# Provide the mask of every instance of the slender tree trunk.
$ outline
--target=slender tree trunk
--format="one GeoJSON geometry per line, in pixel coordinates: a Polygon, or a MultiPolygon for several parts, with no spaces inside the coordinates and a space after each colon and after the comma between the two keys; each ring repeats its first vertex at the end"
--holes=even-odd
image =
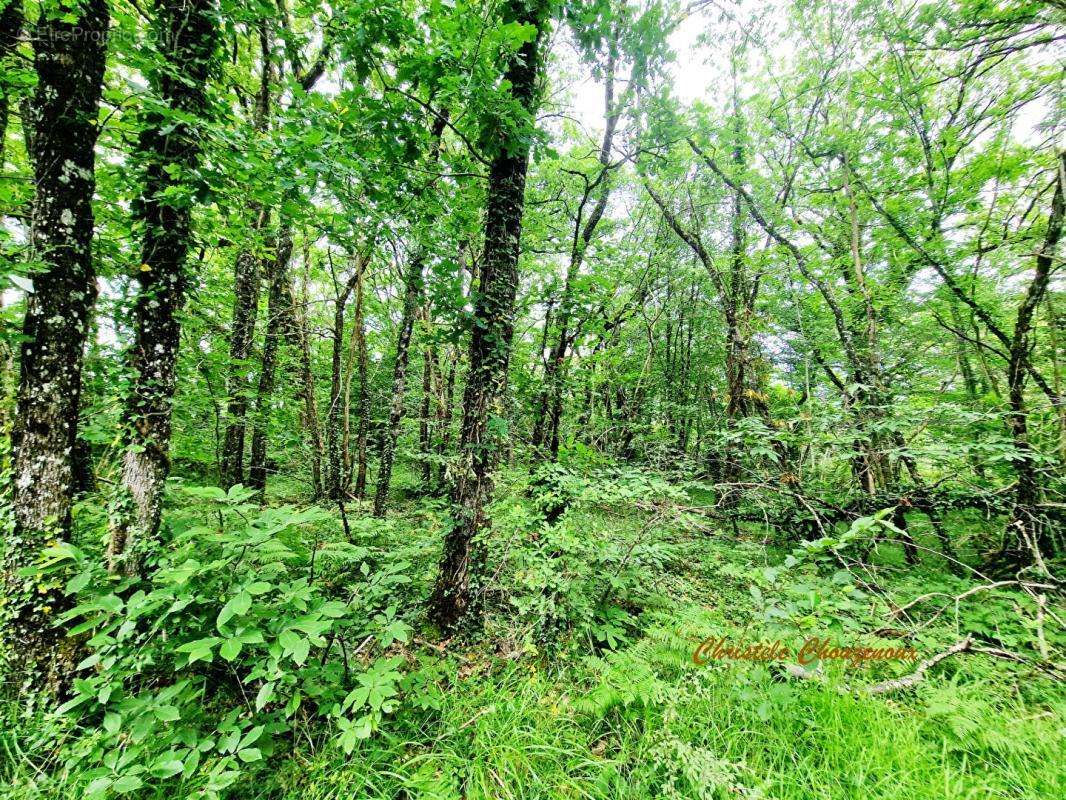
{"type": "Polygon", "coordinates": [[[859,343],[854,351],[858,359],[852,366],[853,382],[870,387],[857,393],[853,408],[861,418],[861,427],[870,433],[861,441],[861,481],[870,497],[892,484],[891,470],[886,457],[883,439],[878,430],[888,404],[881,367],[876,309],[866,282],[861,253],[861,236],[856,199],[852,184],[853,173],[849,157],[846,153],[841,156],[845,192],[848,204],[850,270],[844,271],[845,284],[863,313],[854,316],[853,341],[859,343]]]}
{"type": "Polygon", "coordinates": [[[287,293],[289,281],[288,266],[293,247],[291,228],[285,224],[279,237],[278,246],[271,270],[267,310],[267,326],[264,339],[262,359],[253,415],[253,429],[250,458],[249,477],[249,486],[261,493],[265,493],[267,474],[267,456],[270,415],[273,399],[278,352],[286,319],[291,312],[291,300],[287,293]]]}
{"type": "MultiPolygon", "coordinates": [[[[969,345],[961,335],[955,337],[957,363],[963,379],[963,384],[966,391],[967,397],[971,404],[976,404],[981,394],[969,354],[969,345]]],[[[950,297],[949,306],[953,325],[960,333],[964,328],[964,323],[955,297],[950,297]]],[[[987,476],[984,465],[977,453],[971,453],[969,459],[977,476],[983,480],[987,476]]]]}
{"type": "Polygon", "coordinates": [[[476,599],[484,565],[484,548],[474,540],[487,524],[484,509],[492,494],[492,475],[500,440],[502,393],[507,383],[518,275],[518,259],[526,177],[537,99],[537,82],[541,67],[540,43],[549,22],[550,3],[545,0],[509,0],[502,9],[503,22],[530,25],[535,33],[507,62],[504,77],[524,117],[503,134],[500,148],[493,157],[487,186],[485,244],[480,289],[476,299],[470,349],[470,370],[464,395],[461,454],[451,498],[454,509],[454,523],[446,537],[437,582],[430,602],[432,618],[444,629],[452,629],[469,614],[479,617],[476,599]]]}
{"type": "MultiPolygon", "coordinates": [[[[575,337],[572,319],[574,311],[574,282],[579,274],[585,255],[605,212],[611,189],[611,158],[615,133],[624,103],[615,103],[614,90],[617,55],[618,26],[616,22],[608,51],[604,91],[605,127],[599,153],[600,171],[595,181],[588,184],[575,223],[570,259],[565,278],[558,319],[558,335],[550,357],[545,366],[545,397],[541,404],[547,407],[546,428],[543,439],[548,444],[548,456],[552,462],[557,461],[560,447],[560,429],[563,413],[563,400],[568,354],[575,337]],[[596,198],[586,221],[583,217],[585,206],[595,192],[596,198]]],[[[538,448],[544,442],[534,442],[538,448]]]]}
{"type": "MultiPolygon", "coordinates": [[[[240,252],[235,262],[234,279],[235,294],[229,353],[228,399],[226,409],[227,426],[225,431],[221,463],[219,467],[221,485],[226,488],[244,482],[245,427],[250,387],[250,358],[258,309],[260,281],[260,257],[248,250],[240,252]]],[[[257,220],[253,228],[258,231],[265,223],[266,211],[259,209],[257,220]]]]}
{"type": "MultiPolygon", "coordinates": [[[[439,458],[436,482],[438,487],[442,487],[446,484],[448,477],[446,462],[451,443],[455,380],[458,369],[457,365],[453,360],[448,369],[442,397],[438,410],[437,422],[436,427],[438,436],[436,452],[439,458]]],[[[441,364],[438,369],[438,374],[443,374],[444,370],[443,362],[444,358],[444,351],[441,355],[441,364]]]]}
{"type": "MultiPolygon", "coordinates": [[[[1056,312],[1051,294],[1047,294],[1045,298],[1052,364],[1052,385],[1055,395],[1060,398],[1064,398],[1062,383],[1060,354],[1061,343],[1059,339],[1060,318],[1056,312]]],[[[1060,471],[1066,468],[1066,404],[1058,403],[1055,409],[1057,413],[1059,438],[1058,447],[1058,457],[1060,471]]]]}
{"type": "MultiPolygon", "coordinates": [[[[31,563],[49,538],[67,539],[70,529],[83,355],[96,288],[92,256],[94,172],[94,148],[98,134],[97,117],[104,70],[108,8],[105,0],[90,0],[73,12],[80,17],[72,23],[40,13],[33,32],[34,55],[37,83],[25,121],[35,184],[31,223],[31,252],[37,266],[26,302],[13,439],[14,459],[12,468],[15,532],[7,544],[4,571],[6,648],[16,660],[13,672],[39,689],[58,690],[62,680],[61,665],[65,660],[62,632],[53,626],[51,614],[62,611],[65,600],[61,591],[49,589],[45,595],[38,594],[33,580],[18,576],[19,569],[31,563]]],[[[5,9],[5,25],[12,24],[5,9]]]]}
{"type": "Polygon", "coordinates": [[[1044,554],[1051,555],[1057,551],[1055,538],[1048,530],[1048,525],[1040,523],[1038,505],[1041,493],[1041,487],[1034,450],[1030,441],[1025,395],[1025,388],[1034,314],[1043,298],[1049,282],[1063,228],[1064,208],[1064,190],[1066,186],[1066,151],[1058,159],[1058,178],[1044,241],[1037,255],[1035,275],[1017,312],[1008,365],[1008,388],[1009,410],[1007,421],[1017,454],[1014,461],[1017,481],[1014,507],[1008,529],[1008,552],[1012,557],[1025,563],[1039,562],[1044,554]]]}
{"type": "Polygon", "coordinates": [[[343,288],[339,292],[335,301],[332,349],[330,402],[327,418],[327,456],[326,491],[329,499],[339,501],[344,500],[343,471],[343,461],[341,452],[342,414],[342,358],[345,323],[345,311],[347,303],[353,291],[362,278],[362,274],[370,259],[371,248],[368,246],[366,253],[357,258],[355,270],[343,288]]]}
{"type": "Polygon", "coordinates": [[[545,304],[546,309],[537,355],[542,364],[543,371],[541,388],[534,406],[534,418],[532,429],[531,441],[534,452],[541,453],[546,439],[545,434],[549,400],[546,383],[549,372],[551,359],[548,349],[548,339],[553,323],[553,315],[555,303],[554,295],[550,291],[545,304]]]}
{"type": "MultiPolygon", "coordinates": [[[[968,351],[968,346],[964,339],[956,336],[956,353],[958,365],[962,376],[968,399],[972,402],[976,401],[979,394],[977,382],[968,351]]],[[[959,331],[963,329],[963,322],[958,305],[953,297],[948,301],[953,324],[959,331]]]]}
{"type": "Polygon", "coordinates": [[[301,414],[303,426],[310,438],[311,454],[312,496],[315,500],[320,499],[324,493],[322,474],[322,465],[324,458],[324,447],[320,424],[311,359],[310,342],[306,308],[307,298],[306,275],[309,262],[307,252],[305,248],[304,261],[304,280],[303,291],[300,297],[296,297],[294,287],[290,287],[292,313],[290,334],[299,358],[299,394],[302,410],[301,414]]]}
{"type": "MultiPolygon", "coordinates": [[[[348,342],[348,349],[344,364],[342,412],[342,441],[341,448],[342,470],[342,488],[345,494],[352,488],[352,479],[354,470],[353,457],[351,445],[351,388],[354,375],[357,368],[358,334],[358,327],[353,323],[348,342]]],[[[355,291],[358,297],[362,284],[361,274],[355,291]]]]}
{"type": "MultiPolygon", "coordinates": [[[[723,455],[724,478],[727,483],[738,481],[741,467],[736,445],[731,435],[736,429],[738,420],[749,415],[751,411],[747,373],[747,366],[749,346],[747,320],[741,321],[742,307],[747,304],[748,292],[746,263],[747,241],[744,208],[739,191],[732,190],[730,262],[729,287],[723,285],[721,293],[726,326],[725,368],[727,388],[726,417],[725,421],[728,435],[723,455]]],[[[731,160],[736,174],[741,175],[746,168],[743,119],[741,115],[734,73],[734,81],[731,160]]]]}
{"type": "MultiPolygon", "coordinates": [[[[242,248],[235,261],[234,274],[234,302],[229,351],[227,422],[219,471],[222,487],[228,488],[244,481],[244,459],[248,406],[251,393],[250,370],[250,359],[258,311],[262,267],[260,255],[256,251],[254,241],[269,221],[269,210],[254,200],[249,202],[251,221],[250,237],[254,240],[242,248]]],[[[259,23],[261,74],[253,124],[255,131],[262,132],[268,128],[271,104],[270,89],[273,76],[272,45],[268,20],[261,19],[259,23]]]]}
{"type": "MultiPolygon", "coordinates": [[[[450,463],[453,427],[455,388],[460,370],[460,356],[461,348],[458,344],[448,345],[445,351],[450,357],[450,364],[439,426],[441,437],[438,444],[438,452],[442,458],[438,474],[438,492],[443,493],[449,491],[453,481],[453,470],[450,463]]],[[[480,278],[480,261],[468,242],[460,244],[458,261],[462,263],[464,251],[469,251],[470,258],[467,267],[469,274],[469,283],[464,294],[464,303],[472,303],[480,278]]],[[[440,368],[443,372],[443,361],[440,368]]]]}
{"type": "Polygon", "coordinates": [[[332,500],[342,500],[342,461],[339,440],[341,417],[341,382],[342,352],[344,333],[344,308],[349,294],[345,291],[335,299],[332,339],[331,376],[326,438],[327,442],[326,485],[327,497],[332,500]]]}
{"type": "MultiPolygon", "coordinates": [[[[401,321],[397,336],[389,418],[381,439],[378,481],[375,494],[373,511],[374,517],[385,517],[397,441],[403,416],[410,345],[417,309],[422,297],[424,286],[425,249],[420,245],[410,259],[404,281],[405,293],[401,321]]],[[[441,140],[446,119],[445,115],[439,114],[435,119],[432,129],[430,158],[431,164],[439,158],[441,140]]]]}
{"type": "Polygon", "coordinates": [[[361,277],[356,287],[356,302],[353,329],[356,345],[359,384],[358,407],[359,418],[357,426],[356,445],[356,472],[354,490],[355,497],[361,499],[365,498],[367,481],[367,440],[371,411],[368,378],[368,356],[365,333],[364,310],[364,281],[361,277]]]}
{"type": "Polygon", "coordinates": [[[400,326],[397,336],[389,417],[381,439],[378,480],[375,494],[373,511],[374,517],[385,517],[396,445],[403,416],[410,345],[415,318],[423,287],[423,273],[424,261],[423,254],[420,250],[410,259],[404,281],[405,289],[404,301],[400,326]]]}
{"type": "MultiPolygon", "coordinates": [[[[419,431],[420,451],[422,455],[421,466],[421,475],[423,487],[428,488],[432,477],[430,456],[432,448],[432,432],[430,415],[431,403],[434,392],[435,371],[434,366],[436,359],[433,346],[430,342],[423,349],[423,361],[422,394],[419,419],[419,431]]],[[[424,308],[423,317],[429,334],[431,311],[428,305],[424,308]]]]}
{"type": "Polygon", "coordinates": [[[179,312],[183,306],[188,282],[186,259],[192,237],[190,204],[173,197],[184,197],[186,176],[195,172],[201,159],[200,133],[188,119],[203,116],[207,108],[206,84],[217,41],[217,16],[212,0],[157,0],[157,45],[162,63],[151,79],[164,111],[147,112],[137,150],[145,166],[142,191],[137,212],[145,228],[133,322],[135,341],[127,356],[133,378],[126,401],[128,425],[120,491],[113,512],[108,558],[110,571],[134,575],[141,572],[144,553],[160,522],[165,481],[170,469],[169,454],[176,362],[180,338],[179,312]]]}

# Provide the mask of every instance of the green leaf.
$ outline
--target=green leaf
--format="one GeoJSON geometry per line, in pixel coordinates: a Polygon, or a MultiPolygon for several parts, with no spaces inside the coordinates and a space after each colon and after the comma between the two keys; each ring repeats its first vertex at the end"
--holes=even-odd
{"type": "Polygon", "coordinates": [[[114,781],[111,787],[116,794],[123,794],[135,791],[143,786],[143,780],[137,776],[123,776],[114,781]]]}
{"type": "Polygon", "coordinates": [[[296,632],[290,629],[285,629],[279,636],[278,640],[282,647],[285,655],[291,656],[294,662],[301,666],[305,661],[309,653],[310,645],[307,639],[298,635],[296,632]]]}
{"type": "Polygon", "coordinates": [[[154,777],[163,779],[174,776],[184,770],[184,763],[176,758],[172,758],[168,756],[161,759],[155,762],[149,771],[154,777]]]}
{"type": "Polygon", "coordinates": [[[246,591],[241,591],[227,602],[219,612],[216,623],[216,626],[220,631],[226,623],[235,616],[240,616],[246,614],[250,609],[252,601],[252,595],[246,591]]]}
{"type": "Polygon", "coordinates": [[[180,712],[174,705],[164,705],[155,709],[155,716],[161,721],[166,722],[175,721],[180,719],[180,712]]]}
{"type": "Polygon", "coordinates": [[[274,694],[275,682],[267,682],[262,686],[257,694],[255,704],[257,711],[261,711],[270,701],[274,694]]]}
{"type": "Polygon", "coordinates": [[[94,779],[89,784],[85,790],[85,797],[102,796],[113,784],[112,778],[105,776],[94,779]]]}
{"type": "Polygon", "coordinates": [[[232,662],[239,654],[243,646],[243,642],[237,638],[231,638],[223,642],[219,650],[220,656],[228,662],[232,662]]]}

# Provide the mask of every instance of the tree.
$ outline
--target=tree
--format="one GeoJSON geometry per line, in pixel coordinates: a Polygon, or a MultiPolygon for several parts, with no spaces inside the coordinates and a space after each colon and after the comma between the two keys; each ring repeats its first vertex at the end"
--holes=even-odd
{"type": "MultiPolygon", "coordinates": [[[[377,517],[383,517],[386,511],[396,445],[403,416],[410,346],[417,311],[424,289],[424,272],[427,252],[424,245],[419,242],[410,257],[404,279],[404,298],[400,324],[397,334],[391,396],[388,421],[381,443],[378,484],[375,492],[373,514],[377,517]]],[[[440,155],[441,139],[447,119],[445,114],[435,112],[430,141],[430,154],[427,160],[431,164],[437,161],[440,155]]],[[[420,195],[429,187],[423,186],[416,194],[420,195]]]]}
{"type": "Polygon", "coordinates": [[[33,29],[34,60],[37,82],[24,122],[35,187],[31,221],[31,253],[36,264],[23,322],[17,406],[12,440],[14,455],[12,468],[15,533],[8,543],[4,571],[9,641],[22,660],[20,672],[40,688],[56,688],[65,677],[56,673],[56,664],[70,655],[59,652],[61,633],[50,625],[49,614],[62,607],[62,594],[55,586],[42,596],[18,574],[50,537],[69,537],[74,486],[74,455],[79,419],[83,352],[90,327],[90,316],[97,289],[92,250],[94,216],[92,203],[95,186],[95,145],[99,131],[97,116],[103,81],[109,13],[105,0],[86,0],[71,14],[58,14],[54,7],[42,6],[33,29]]]}
{"type": "MultiPolygon", "coordinates": [[[[222,484],[227,487],[244,482],[245,426],[250,393],[249,364],[258,310],[263,266],[261,257],[256,248],[258,235],[267,227],[271,210],[255,199],[249,209],[251,240],[241,248],[234,262],[234,301],[230,341],[230,363],[228,377],[227,425],[219,469],[222,484]]],[[[274,78],[273,45],[270,20],[262,17],[257,24],[260,49],[260,78],[252,124],[253,130],[258,134],[264,134],[269,126],[272,106],[271,89],[274,78]]]]}
{"type": "MultiPolygon", "coordinates": [[[[560,428],[563,411],[563,386],[565,382],[565,367],[569,350],[580,332],[574,330],[573,319],[575,312],[575,284],[587,252],[605,212],[610,195],[612,172],[618,168],[620,162],[612,163],[615,133],[628,98],[637,84],[632,78],[623,98],[615,98],[615,85],[618,54],[619,27],[624,23],[620,19],[614,21],[607,47],[607,57],[604,75],[604,130],[598,153],[598,166],[592,178],[582,175],[584,186],[575,217],[569,258],[564,277],[558,315],[554,322],[558,330],[556,340],[545,363],[544,386],[537,410],[537,420],[534,427],[533,446],[539,449],[546,445],[548,458],[552,461],[558,460],[560,441],[560,428]]],[[[548,314],[545,321],[545,336],[548,331],[548,314]]]]}
{"type": "Polygon", "coordinates": [[[501,10],[501,21],[506,25],[517,23],[526,28],[525,41],[506,57],[503,78],[513,105],[509,119],[500,119],[499,144],[491,163],[485,206],[485,241],[478,292],[473,313],[469,373],[464,394],[460,457],[451,496],[455,520],[445,539],[438,578],[430,604],[432,617],[443,628],[452,628],[469,613],[475,613],[477,584],[484,566],[484,551],[474,539],[486,525],[484,510],[492,492],[492,476],[502,431],[501,401],[507,377],[513,331],[514,305],[518,282],[518,258],[533,118],[537,104],[537,82],[542,66],[541,41],[549,25],[550,3],[545,0],[509,0],[501,10]]]}
{"type": "Polygon", "coordinates": [[[141,265],[135,276],[139,286],[134,308],[134,342],[127,356],[132,379],[125,402],[128,417],[120,492],[115,500],[108,552],[110,570],[135,576],[141,572],[145,552],[160,523],[165,483],[170,467],[171,416],[176,384],[175,366],[180,342],[180,314],[189,284],[187,256],[193,238],[192,215],[195,193],[195,174],[201,158],[202,122],[208,110],[207,84],[218,41],[218,18],[213,0],[157,0],[155,21],[158,63],[152,76],[153,96],[146,107],[137,152],[143,172],[137,215],[144,228],[141,265]]]}
{"type": "Polygon", "coordinates": [[[346,306],[352,294],[360,284],[373,255],[374,242],[370,242],[353,261],[353,269],[344,284],[338,281],[330,259],[331,273],[335,292],[332,337],[331,380],[327,418],[327,455],[325,489],[328,498],[335,501],[343,501],[345,497],[344,457],[341,451],[342,437],[342,372],[346,306]]]}
{"type": "Polygon", "coordinates": [[[269,284],[267,306],[267,323],[264,339],[258,386],[253,407],[253,428],[249,463],[248,486],[265,494],[267,474],[267,453],[271,406],[274,400],[275,378],[277,367],[278,352],[287,318],[292,313],[291,306],[289,263],[293,247],[291,228],[283,228],[275,255],[270,264],[268,275],[269,284]]]}

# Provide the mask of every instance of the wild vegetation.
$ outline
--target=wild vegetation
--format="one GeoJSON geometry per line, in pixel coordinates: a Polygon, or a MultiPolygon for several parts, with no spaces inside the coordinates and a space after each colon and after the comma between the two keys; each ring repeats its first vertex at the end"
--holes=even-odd
{"type": "Polygon", "coordinates": [[[301,798],[1057,798],[1064,783],[1066,446],[1062,238],[1066,205],[1066,6],[1059,0],[695,0],[298,0],[0,0],[0,428],[3,599],[0,603],[0,798],[301,798]]]}

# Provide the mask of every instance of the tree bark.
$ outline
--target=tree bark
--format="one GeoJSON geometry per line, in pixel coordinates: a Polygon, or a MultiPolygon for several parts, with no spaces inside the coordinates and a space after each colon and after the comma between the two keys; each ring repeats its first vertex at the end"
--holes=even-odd
{"type": "Polygon", "coordinates": [[[357,258],[355,270],[335,299],[332,348],[330,403],[327,418],[327,454],[326,493],[330,500],[340,501],[344,500],[344,492],[340,433],[342,413],[341,402],[342,378],[341,374],[346,305],[371,257],[371,247],[368,247],[365,253],[357,258]]]}
{"type": "MultiPolygon", "coordinates": [[[[244,481],[244,457],[248,407],[251,388],[249,375],[251,350],[254,337],[258,309],[261,278],[261,258],[255,250],[253,241],[242,248],[235,261],[234,274],[234,303],[231,332],[227,386],[227,424],[219,468],[221,484],[225,489],[244,481]]],[[[270,89],[273,73],[271,42],[269,22],[264,19],[259,22],[261,74],[253,124],[257,132],[264,132],[269,125],[270,103],[270,89]]],[[[252,218],[250,236],[254,240],[267,224],[270,212],[255,200],[249,203],[252,218]]]]}
{"type": "Polygon", "coordinates": [[[92,256],[94,172],[94,148],[98,132],[96,117],[102,84],[105,47],[94,39],[102,38],[109,22],[107,4],[98,0],[85,6],[78,22],[51,20],[42,12],[34,31],[34,60],[38,81],[27,122],[33,131],[28,137],[36,190],[30,219],[32,256],[39,264],[26,303],[15,428],[13,432],[15,517],[18,527],[29,535],[52,527],[65,535],[70,523],[72,455],[76,435],[83,354],[96,287],[92,256]]]}
{"type": "Polygon", "coordinates": [[[537,82],[541,67],[540,42],[549,23],[550,3],[545,0],[509,0],[502,9],[503,22],[530,25],[536,33],[507,59],[504,77],[522,115],[505,128],[500,147],[492,158],[486,198],[485,243],[480,288],[475,302],[470,350],[470,369],[464,396],[460,461],[450,499],[454,508],[454,522],[446,537],[437,582],[430,602],[432,619],[444,629],[452,629],[465,618],[476,622],[480,615],[476,600],[484,566],[484,547],[474,539],[486,527],[485,506],[491,499],[493,473],[503,420],[499,418],[503,390],[507,382],[518,277],[518,260],[526,177],[537,99],[537,82]]]}
{"type": "Polygon", "coordinates": [[[127,357],[133,378],[126,401],[128,425],[120,492],[114,506],[108,554],[109,571],[135,575],[142,571],[143,555],[159,526],[165,482],[170,470],[169,451],[177,353],[180,341],[180,314],[189,280],[185,261],[192,238],[191,205],[185,199],[188,176],[196,171],[201,158],[200,133],[189,119],[203,116],[207,108],[206,83],[218,40],[217,13],[212,0],[157,0],[156,15],[158,54],[162,62],[152,77],[153,88],[166,111],[147,111],[137,150],[144,167],[142,193],[135,211],[145,228],[134,313],[135,341],[127,357]]]}
{"type": "Polygon", "coordinates": [[[364,281],[362,277],[356,287],[356,302],[353,326],[353,335],[355,339],[359,384],[359,392],[357,404],[359,413],[356,438],[356,470],[354,494],[357,499],[363,499],[366,493],[367,473],[367,438],[370,420],[370,398],[368,380],[368,355],[365,336],[364,307],[364,281]]]}
{"type": "Polygon", "coordinates": [[[1066,151],[1059,153],[1057,182],[1044,240],[1036,258],[1035,274],[1018,309],[1009,355],[1008,372],[1009,411],[1007,422],[1017,454],[1014,462],[1017,479],[1014,509],[1008,527],[1007,549],[1012,559],[1027,563],[1038,561],[1044,554],[1051,555],[1057,550],[1055,539],[1046,525],[1040,523],[1037,506],[1040,500],[1041,490],[1034,450],[1030,441],[1025,396],[1025,388],[1030,352],[1030,340],[1035,312],[1043,298],[1049,282],[1059,242],[1062,236],[1064,212],[1064,190],[1066,186],[1066,151]]]}
{"type": "Polygon", "coordinates": [[[286,224],[282,229],[271,271],[267,310],[267,326],[265,334],[259,380],[253,413],[253,430],[250,455],[249,486],[261,493],[265,493],[267,474],[267,456],[270,415],[273,398],[278,352],[286,319],[291,313],[290,298],[287,294],[288,283],[288,264],[293,248],[291,227],[286,224]]]}
{"type": "Polygon", "coordinates": [[[324,493],[322,474],[322,465],[324,457],[324,448],[316,397],[314,375],[312,369],[309,334],[306,308],[307,298],[306,273],[309,263],[309,255],[305,247],[304,260],[305,276],[304,287],[301,297],[297,299],[294,286],[289,286],[292,314],[289,320],[290,327],[288,332],[299,358],[299,396],[302,409],[301,413],[303,426],[310,438],[311,452],[312,497],[317,500],[322,497],[324,493]]]}
{"type": "Polygon", "coordinates": [[[68,538],[70,530],[83,355],[96,288],[92,251],[94,219],[92,200],[95,187],[94,148],[98,134],[97,115],[103,80],[108,9],[105,0],[90,0],[78,8],[79,19],[69,22],[40,13],[34,29],[34,64],[38,80],[25,122],[35,184],[30,233],[32,256],[39,266],[33,275],[33,290],[27,294],[12,445],[14,450],[12,472],[15,530],[7,545],[4,567],[6,642],[16,661],[13,671],[38,688],[58,690],[63,647],[61,631],[52,626],[52,614],[61,610],[66,599],[58,588],[39,594],[33,580],[18,576],[19,569],[32,563],[49,537],[68,538]]]}

